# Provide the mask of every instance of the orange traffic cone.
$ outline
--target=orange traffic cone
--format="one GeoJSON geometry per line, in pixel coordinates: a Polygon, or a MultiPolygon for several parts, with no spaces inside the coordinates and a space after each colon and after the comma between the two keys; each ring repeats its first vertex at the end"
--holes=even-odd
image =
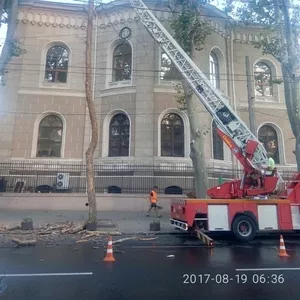
{"type": "Polygon", "coordinates": [[[115,259],[113,255],[112,239],[111,235],[109,238],[108,244],[106,258],[105,256],[104,261],[109,262],[115,262],[115,259]]]}
{"type": "Polygon", "coordinates": [[[289,256],[286,251],[284,240],[282,235],[280,235],[280,244],[278,256],[283,257],[289,257],[289,256]]]}

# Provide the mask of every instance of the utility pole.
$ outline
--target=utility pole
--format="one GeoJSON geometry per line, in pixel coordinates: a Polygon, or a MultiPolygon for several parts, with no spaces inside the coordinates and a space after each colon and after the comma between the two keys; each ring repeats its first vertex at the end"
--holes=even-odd
{"type": "Polygon", "coordinates": [[[92,49],[93,27],[94,0],[89,0],[88,9],[87,31],[86,42],[86,72],[85,81],[86,101],[90,117],[92,134],[90,143],[88,148],[86,152],[86,167],[87,189],[89,210],[88,223],[95,224],[97,219],[96,195],[95,192],[94,167],[93,169],[93,157],[98,141],[98,127],[96,114],[93,96],[92,79],[92,49]]]}
{"type": "Polygon", "coordinates": [[[251,132],[256,136],[257,136],[255,122],[254,102],[254,98],[251,80],[250,69],[249,56],[246,56],[245,59],[246,74],[247,80],[247,84],[248,102],[248,108],[249,114],[250,128],[251,132]]]}

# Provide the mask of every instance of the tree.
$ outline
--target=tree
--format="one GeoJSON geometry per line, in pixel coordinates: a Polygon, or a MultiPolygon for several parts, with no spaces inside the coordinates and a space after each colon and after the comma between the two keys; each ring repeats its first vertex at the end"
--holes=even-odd
{"type": "Polygon", "coordinates": [[[92,42],[93,26],[93,22],[94,0],[89,0],[88,17],[87,26],[86,49],[86,76],[85,80],[86,100],[90,118],[92,134],[90,143],[88,148],[86,152],[86,170],[87,186],[88,200],[89,210],[88,223],[95,223],[97,218],[96,196],[95,191],[94,169],[93,164],[93,157],[98,141],[98,127],[96,113],[93,96],[92,85],[92,42]]]}
{"type": "Polygon", "coordinates": [[[281,63],[282,80],[277,80],[273,83],[279,83],[283,81],[286,106],[291,127],[294,136],[296,140],[295,151],[298,171],[300,171],[300,81],[299,70],[300,64],[299,57],[300,53],[299,40],[300,10],[300,5],[293,5],[292,0],[251,0],[237,8],[232,1],[227,1],[226,11],[246,24],[250,25],[254,23],[262,25],[262,30],[261,32],[262,40],[254,43],[255,48],[261,49],[264,55],[268,54],[271,55],[281,63]]]}
{"type": "MultiPolygon", "coordinates": [[[[204,154],[204,135],[208,132],[202,127],[199,115],[196,110],[197,104],[195,97],[193,97],[193,92],[185,80],[182,80],[181,85],[177,85],[176,89],[178,93],[178,101],[182,107],[187,111],[190,125],[190,133],[191,137],[190,146],[191,151],[190,155],[193,165],[195,182],[196,198],[206,198],[207,196],[206,192],[208,188],[208,180],[207,171],[204,154]]],[[[211,29],[208,23],[201,19],[200,8],[201,3],[193,0],[179,0],[179,11],[176,15],[174,11],[176,8],[174,4],[169,3],[169,6],[173,12],[173,20],[172,18],[171,27],[174,32],[174,38],[180,45],[190,58],[194,60],[196,52],[201,50],[206,37],[211,33],[211,29]]]]}
{"type": "Polygon", "coordinates": [[[0,77],[7,73],[6,69],[8,64],[13,57],[18,57],[24,53],[25,53],[25,50],[21,48],[19,41],[15,37],[15,33],[17,25],[17,19],[19,0],[0,0],[0,24],[5,23],[7,24],[7,31],[5,40],[0,58],[0,77]]]}

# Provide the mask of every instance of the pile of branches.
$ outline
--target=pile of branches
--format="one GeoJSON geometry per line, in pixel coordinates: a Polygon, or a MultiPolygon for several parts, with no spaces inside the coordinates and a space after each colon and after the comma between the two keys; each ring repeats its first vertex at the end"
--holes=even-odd
{"type": "Polygon", "coordinates": [[[15,225],[8,225],[0,228],[0,234],[9,236],[13,242],[20,246],[32,246],[36,244],[38,240],[54,240],[59,237],[66,236],[72,236],[75,240],[78,239],[77,243],[87,242],[92,240],[95,237],[111,235],[112,236],[117,235],[121,235],[121,233],[117,231],[86,231],[86,222],[65,222],[67,223],[55,224],[49,224],[36,228],[33,230],[21,230],[21,226],[17,224],[15,225]]]}

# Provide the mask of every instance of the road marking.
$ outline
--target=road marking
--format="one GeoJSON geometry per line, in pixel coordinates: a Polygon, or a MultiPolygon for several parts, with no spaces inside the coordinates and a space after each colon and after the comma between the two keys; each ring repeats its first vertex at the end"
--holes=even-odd
{"type": "Polygon", "coordinates": [[[0,277],[34,277],[51,276],[82,276],[93,275],[93,273],[91,272],[82,272],[80,273],[41,273],[23,274],[0,274],[0,277]]]}
{"type": "Polygon", "coordinates": [[[198,245],[188,245],[184,246],[184,245],[177,246],[171,245],[169,246],[165,245],[167,246],[158,245],[154,245],[152,246],[130,246],[130,248],[143,249],[147,249],[164,248],[207,248],[207,246],[206,245],[202,245],[196,246],[198,245]]]}
{"type": "Polygon", "coordinates": [[[300,270],[300,268],[251,268],[247,269],[236,269],[236,271],[289,271],[300,270]]]}

